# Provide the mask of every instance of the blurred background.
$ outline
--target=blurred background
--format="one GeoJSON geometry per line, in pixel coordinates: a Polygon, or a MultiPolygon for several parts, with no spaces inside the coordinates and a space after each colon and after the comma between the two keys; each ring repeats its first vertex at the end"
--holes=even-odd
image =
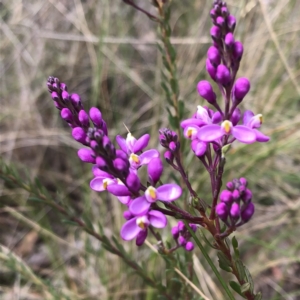
{"type": "MultiPolygon", "coordinates": [[[[118,0],[2,0],[0,4],[0,153],[5,163],[13,163],[24,175],[24,180],[37,177],[51,194],[59,193],[79,215],[88,210],[92,223],[101,222],[107,235],[118,235],[123,222],[123,207],[104,193],[95,193],[88,188],[92,176],[90,167],[77,159],[78,144],[72,139],[69,128],[60,118],[46,87],[47,77],[53,75],[68,85],[68,91],[80,94],[86,109],[95,106],[100,108],[109,128],[110,137],[127,133],[124,123],[136,137],[150,132],[152,148],[158,146],[157,129],[168,126],[165,96],[161,86],[162,59],[157,47],[157,25],[142,14],[118,0]]],[[[263,133],[272,136],[268,144],[243,145],[236,143],[228,155],[224,182],[242,176],[247,178],[254,195],[256,213],[252,221],[237,231],[242,257],[254,277],[256,290],[262,290],[263,299],[300,299],[300,243],[299,239],[300,221],[300,154],[299,150],[300,50],[300,0],[232,0],[227,2],[231,12],[237,17],[236,38],[244,43],[245,50],[238,76],[249,78],[252,84],[250,92],[243,102],[242,107],[264,115],[263,133]]],[[[60,291],[62,299],[158,299],[155,291],[149,287],[117,257],[107,253],[100,243],[74,227],[64,224],[60,215],[48,207],[29,202],[27,193],[0,182],[0,299],[46,299],[52,290],[60,291]]],[[[180,1],[172,0],[172,42],[177,52],[178,76],[180,87],[180,99],[184,100],[186,109],[185,117],[191,116],[202,102],[196,91],[197,81],[209,78],[205,71],[206,52],[211,43],[209,33],[211,23],[209,15],[212,1],[198,0],[180,1]]],[[[226,299],[223,291],[201,254],[195,251],[192,256],[195,284],[210,300],[226,299]]],[[[146,245],[137,249],[133,241],[123,244],[136,260],[147,265],[149,269],[164,280],[164,268],[158,256],[146,245]]],[[[188,154],[185,163],[194,188],[205,196],[208,191],[208,177],[201,166],[194,163],[193,154],[188,154]]],[[[149,1],[139,0],[137,4],[154,14],[155,10],[149,1]]],[[[170,222],[170,226],[162,232],[164,239],[171,241],[169,230],[174,223],[170,222]]],[[[208,249],[211,257],[216,261],[216,252],[208,249]]]]}

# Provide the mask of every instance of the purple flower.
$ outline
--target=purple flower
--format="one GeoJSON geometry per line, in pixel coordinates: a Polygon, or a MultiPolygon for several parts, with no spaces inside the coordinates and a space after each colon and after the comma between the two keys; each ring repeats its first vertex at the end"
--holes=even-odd
{"type": "Polygon", "coordinates": [[[155,210],[153,210],[136,216],[129,220],[122,226],[120,234],[122,238],[127,241],[132,239],[137,238],[137,245],[142,245],[145,240],[147,236],[147,228],[151,225],[156,228],[164,228],[167,224],[167,220],[166,216],[162,213],[155,210]]]}
{"type": "Polygon", "coordinates": [[[257,138],[256,139],[256,134],[253,130],[248,127],[243,125],[239,125],[233,126],[233,125],[230,121],[226,120],[220,125],[222,126],[214,124],[210,125],[204,126],[203,127],[199,129],[197,138],[198,137],[201,141],[208,142],[217,141],[222,137],[225,135],[233,135],[233,137],[243,143],[250,144],[255,142],[257,138]]]}
{"type": "Polygon", "coordinates": [[[180,197],[182,193],[182,188],[175,184],[164,184],[164,185],[157,187],[159,188],[154,188],[153,186],[149,186],[145,192],[144,196],[139,197],[132,201],[129,207],[129,209],[133,214],[137,215],[145,213],[148,211],[152,203],[156,202],[158,200],[165,202],[170,202],[174,201],[180,197]]]}
{"type": "Polygon", "coordinates": [[[122,137],[119,134],[116,138],[116,140],[122,150],[129,155],[132,153],[137,153],[141,151],[145,148],[146,148],[149,142],[150,136],[149,134],[146,134],[139,138],[137,141],[136,137],[135,139],[131,133],[128,133],[127,136],[126,140],[122,137]]]}
{"type": "Polygon", "coordinates": [[[243,124],[248,127],[251,128],[256,135],[256,141],[259,142],[268,142],[270,139],[271,138],[267,136],[262,133],[256,129],[260,127],[263,121],[263,117],[261,114],[255,115],[254,114],[252,111],[248,110],[246,111],[245,112],[243,118],[243,124]]]}

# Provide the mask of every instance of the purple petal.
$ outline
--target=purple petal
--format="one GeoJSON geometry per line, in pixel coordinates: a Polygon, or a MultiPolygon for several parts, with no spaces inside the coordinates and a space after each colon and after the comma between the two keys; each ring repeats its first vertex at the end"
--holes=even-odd
{"type": "Polygon", "coordinates": [[[121,234],[122,239],[127,240],[127,241],[130,240],[134,239],[139,233],[142,229],[136,224],[136,219],[138,218],[134,217],[136,218],[131,219],[124,224],[121,229],[120,236],[121,234]]]}
{"type": "Polygon", "coordinates": [[[248,110],[247,109],[244,113],[243,118],[243,124],[246,125],[247,125],[250,120],[254,115],[254,113],[252,111],[248,110]]]}
{"type": "Polygon", "coordinates": [[[112,184],[107,186],[107,190],[112,194],[116,196],[130,196],[131,194],[127,187],[125,185],[117,184],[112,184]]]}
{"type": "Polygon", "coordinates": [[[116,140],[121,149],[126,153],[128,152],[127,147],[126,141],[122,136],[118,135],[116,136],[116,140]]]}
{"type": "Polygon", "coordinates": [[[145,196],[144,196],[136,198],[132,201],[129,207],[130,212],[135,215],[142,215],[147,213],[150,207],[151,203],[146,200],[145,196]]]}
{"type": "Polygon", "coordinates": [[[137,140],[133,147],[133,153],[136,153],[143,150],[143,149],[147,147],[150,137],[150,135],[148,134],[146,134],[144,135],[137,140]]]}
{"type": "Polygon", "coordinates": [[[204,125],[206,125],[206,124],[203,120],[194,118],[189,118],[191,119],[187,119],[181,122],[181,124],[180,124],[183,129],[188,126],[191,125],[195,125],[200,127],[204,125]]]}
{"type": "Polygon", "coordinates": [[[255,132],[256,136],[256,141],[259,142],[268,142],[270,139],[271,138],[265,135],[259,131],[255,129],[251,129],[255,132]]]}
{"type": "Polygon", "coordinates": [[[93,191],[98,191],[98,192],[106,190],[105,189],[103,185],[103,180],[106,178],[101,177],[97,177],[92,180],[91,179],[90,185],[91,189],[95,190],[93,191]]]}
{"type": "Polygon", "coordinates": [[[129,201],[130,203],[131,197],[129,196],[123,196],[121,197],[117,197],[119,201],[123,204],[128,205],[129,201]]]}
{"type": "Polygon", "coordinates": [[[217,124],[221,122],[223,118],[223,117],[219,111],[215,112],[214,111],[212,118],[212,122],[213,124],[217,124]]]}
{"type": "Polygon", "coordinates": [[[160,156],[159,152],[158,151],[154,149],[149,149],[151,150],[148,150],[144,152],[140,155],[139,156],[140,161],[140,165],[144,165],[149,163],[151,160],[152,159],[160,156]]]}
{"type": "Polygon", "coordinates": [[[181,196],[182,192],[182,191],[181,187],[175,184],[164,184],[156,189],[157,195],[157,199],[163,201],[173,201],[177,199],[181,196]]]}
{"type": "Polygon", "coordinates": [[[243,125],[238,125],[234,127],[233,127],[231,131],[233,136],[238,140],[243,143],[250,144],[255,142],[256,140],[256,135],[254,131],[248,127],[243,125]]]}
{"type": "Polygon", "coordinates": [[[110,174],[104,171],[100,170],[98,166],[96,165],[95,164],[92,168],[93,175],[96,177],[109,178],[113,179],[114,177],[110,174]]]}
{"type": "Polygon", "coordinates": [[[193,140],[196,138],[197,138],[198,132],[200,128],[201,127],[199,127],[195,125],[192,125],[188,126],[184,128],[184,132],[183,133],[186,138],[193,140]]]}
{"type": "Polygon", "coordinates": [[[198,137],[201,141],[208,142],[214,141],[220,138],[224,135],[224,133],[221,129],[221,126],[213,124],[211,125],[207,125],[201,128],[200,129],[198,133],[198,137]]]}
{"type": "Polygon", "coordinates": [[[164,228],[167,224],[167,219],[165,215],[159,211],[153,210],[148,213],[148,218],[150,222],[151,225],[156,228],[164,228]]]}

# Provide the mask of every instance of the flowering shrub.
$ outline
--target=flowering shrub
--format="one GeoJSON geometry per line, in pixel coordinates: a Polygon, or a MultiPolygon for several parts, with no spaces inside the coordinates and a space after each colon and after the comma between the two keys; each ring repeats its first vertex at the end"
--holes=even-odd
{"type": "MultiPolygon", "coordinates": [[[[229,282],[230,288],[246,299],[261,299],[261,294],[255,291],[250,273],[240,259],[237,241],[234,236],[229,244],[229,236],[239,227],[250,221],[255,211],[252,193],[246,178],[234,178],[226,184],[226,189],[222,189],[223,174],[226,162],[226,157],[231,145],[235,142],[250,144],[257,142],[268,142],[269,138],[260,131],[263,119],[261,115],[248,110],[243,111],[241,104],[250,90],[250,81],[245,77],[236,78],[244,51],[242,42],[235,40],[234,32],[237,20],[230,13],[225,1],[214,0],[210,14],[213,25],[210,32],[212,43],[207,52],[206,69],[212,81],[202,80],[196,85],[199,96],[208,102],[206,107],[198,105],[193,116],[183,119],[184,104],[179,98],[178,86],[176,76],[176,53],[170,42],[169,13],[167,1],[157,0],[153,1],[158,10],[159,18],[140,8],[130,0],[123,1],[141,11],[159,24],[161,42],[160,47],[167,75],[163,87],[169,105],[172,109],[167,108],[171,127],[158,130],[158,141],[165,151],[161,153],[156,149],[147,149],[150,138],[148,133],[136,139],[129,131],[126,138],[117,134],[115,143],[109,134],[109,130],[100,110],[94,106],[88,111],[84,108],[79,95],[68,91],[67,85],[54,77],[49,77],[47,86],[56,107],[60,112],[61,118],[67,122],[71,129],[73,138],[83,146],[78,152],[78,156],[82,162],[91,164],[92,173],[90,187],[93,191],[111,193],[124,207],[124,222],[120,230],[120,237],[125,241],[135,240],[136,246],[142,246],[149,235],[153,235],[157,241],[158,251],[166,260],[176,258],[175,254],[178,249],[183,249],[186,255],[198,247],[216,275],[229,298],[234,299],[232,292],[222,278],[201,243],[206,237],[199,239],[198,232],[204,229],[210,233],[212,242],[208,241],[209,245],[217,250],[220,269],[232,274],[237,280],[229,282]],[[203,165],[209,175],[212,192],[211,196],[198,194],[193,188],[184,165],[183,154],[183,139],[190,140],[190,146],[195,162],[203,165]],[[163,240],[158,230],[167,227],[168,218],[179,220],[169,233],[171,244],[163,240]],[[162,177],[164,166],[161,156],[168,167],[178,175],[178,180],[163,182],[162,177]],[[147,169],[147,181],[142,181],[141,168],[147,169]],[[190,201],[186,201],[185,195],[190,196],[190,201]]],[[[71,216],[65,208],[54,202],[50,202],[39,194],[43,201],[55,208],[104,244],[107,250],[119,256],[148,283],[168,299],[172,299],[172,294],[163,286],[157,283],[135,262],[130,259],[118,241],[111,243],[105,234],[95,232],[93,228],[77,217],[71,216]]]]}

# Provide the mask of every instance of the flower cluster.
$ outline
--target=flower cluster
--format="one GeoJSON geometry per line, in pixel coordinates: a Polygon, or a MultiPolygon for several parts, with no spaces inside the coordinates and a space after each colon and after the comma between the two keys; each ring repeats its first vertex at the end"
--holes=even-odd
{"type": "MultiPolygon", "coordinates": [[[[255,115],[252,111],[248,110],[242,112],[239,106],[250,89],[250,83],[248,79],[243,77],[236,79],[236,75],[238,70],[243,53],[243,44],[239,41],[235,40],[234,33],[236,22],[235,16],[231,15],[225,2],[219,0],[215,0],[210,14],[213,24],[210,32],[213,44],[209,48],[207,52],[206,69],[211,78],[215,83],[221,94],[223,99],[223,104],[217,99],[217,95],[209,81],[203,80],[198,83],[197,88],[199,95],[209,103],[213,108],[205,106],[198,106],[196,113],[192,117],[180,122],[183,129],[184,137],[191,140],[191,148],[194,153],[201,161],[209,172],[217,166],[221,160],[221,149],[237,140],[242,143],[249,144],[256,142],[267,142],[270,138],[258,130],[262,123],[263,119],[261,114],[255,115]]],[[[235,211],[235,216],[229,224],[236,224],[236,219],[240,214],[240,207],[237,199],[230,207],[226,206],[223,201],[218,207],[219,214],[223,208],[222,220],[226,220],[229,215],[235,211]]],[[[243,206],[240,225],[247,221],[244,213],[251,217],[254,211],[252,202],[247,210],[243,206]],[[252,214],[246,212],[251,211],[252,208],[252,214]]],[[[213,183],[213,190],[217,185],[213,183]]],[[[215,208],[216,203],[212,204],[215,208]]]]}
{"type": "Polygon", "coordinates": [[[49,77],[47,84],[50,93],[56,107],[60,110],[62,119],[66,121],[72,129],[72,135],[74,139],[86,147],[79,150],[78,153],[79,158],[84,162],[93,164],[92,170],[94,177],[91,181],[90,186],[93,190],[100,192],[105,190],[116,196],[121,203],[127,206],[127,210],[123,213],[126,221],[121,230],[121,237],[125,240],[130,240],[136,238],[136,245],[142,245],[147,236],[148,229],[150,225],[156,228],[164,228],[167,224],[167,219],[163,212],[151,208],[156,201],[169,202],[174,201],[180,197],[182,193],[181,187],[175,184],[169,183],[156,186],[159,181],[163,171],[163,166],[159,153],[156,149],[152,149],[144,151],[148,144],[150,137],[147,133],[138,139],[134,138],[129,132],[126,139],[118,135],[116,141],[120,149],[116,149],[109,137],[107,126],[98,108],[92,107],[88,114],[84,109],[78,94],[69,94],[67,88],[66,84],[60,82],[57,78],[49,77]],[[139,176],[138,171],[143,165],[147,165],[148,177],[148,183],[147,187],[142,184],[139,176]]]}
{"type": "MultiPolygon", "coordinates": [[[[186,251],[191,251],[194,249],[194,245],[193,242],[190,241],[191,237],[191,235],[189,231],[186,227],[184,223],[181,221],[179,221],[177,225],[173,227],[172,227],[171,231],[172,235],[176,242],[179,248],[180,247],[184,247],[186,251]]],[[[197,226],[194,224],[189,224],[190,227],[195,233],[197,229],[197,226]]]]}
{"type": "Polygon", "coordinates": [[[247,187],[247,181],[244,177],[239,179],[234,179],[232,182],[228,182],[226,186],[228,188],[220,193],[220,198],[221,202],[217,205],[216,210],[217,214],[222,221],[230,228],[238,227],[249,221],[254,213],[255,209],[254,205],[252,202],[252,192],[247,187]]]}

